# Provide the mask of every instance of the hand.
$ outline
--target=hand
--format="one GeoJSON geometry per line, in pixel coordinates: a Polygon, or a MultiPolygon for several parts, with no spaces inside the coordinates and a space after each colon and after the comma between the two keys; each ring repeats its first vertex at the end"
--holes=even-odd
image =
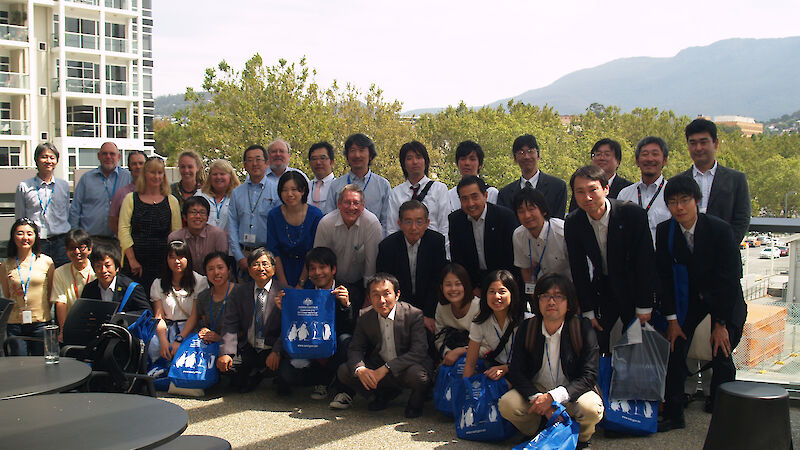
{"type": "Polygon", "coordinates": [[[424,324],[427,329],[432,333],[434,333],[436,323],[434,318],[426,317],[424,317],[424,324]]]}
{"type": "Polygon", "coordinates": [[[498,366],[494,366],[485,371],[484,374],[488,377],[493,380],[498,380],[504,376],[508,371],[508,365],[502,365],[498,366]]]}
{"type": "Polygon", "coordinates": [[[141,264],[137,261],[135,257],[129,257],[127,262],[132,274],[138,277],[141,277],[142,273],[142,268],[141,264]]]}
{"type": "Polygon", "coordinates": [[[535,413],[543,416],[547,414],[548,412],[552,413],[552,406],[553,398],[550,393],[546,393],[542,394],[537,394],[531,402],[531,406],[528,412],[530,414],[535,413]]]}
{"type": "Polygon", "coordinates": [[[180,342],[175,341],[171,344],[170,349],[170,358],[167,359],[172,359],[178,350],[181,344],[180,342]]]}
{"type": "Polygon", "coordinates": [[[716,358],[718,350],[722,350],[725,357],[729,357],[731,352],[731,347],[729,335],[727,328],[723,325],[715,322],[711,335],[712,355],[716,358]]]}
{"type": "Polygon", "coordinates": [[[270,369],[270,370],[274,372],[278,370],[280,359],[281,358],[279,353],[272,351],[268,356],[266,360],[266,367],[270,369]]]}
{"type": "Polygon", "coordinates": [[[591,321],[592,327],[599,331],[603,331],[603,329],[599,322],[596,318],[592,318],[591,321]]]}
{"type": "Polygon", "coordinates": [[[349,292],[345,286],[341,285],[331,291],[332,293],[342,306],[346,308],[350,306],[349,292]]]}
{"type": "Polygon", "coordinates": [[[284,290],[281,290],[275,298],[274,301],[278,309],[281,310],[282,306],[282,299],[285,293],[284,294],[284,290]]]}
{"type": "Polygon", "coordinates": [[[248,272],[248,266],[246,258],[241,258],[238,262],[238,267],[245,272],[248,272]]]}
{"type": "Polygon", "coordinates": [[[442,364],[446,366],[450,366],[454,365],[457,360],[464,354],[466,353],[466,347],[459,347],[461,348],[454,349],[446,352],[442,362],[442,364]]]}
{"type": "Polygon", "coordinates": [[[650,313],[646,313],[648,314],[637,314],[637,316],[639,319],[642,325],[643,325],[648,322],[651,318],[652,314],[650,313]]]}
{"type": "Polygon", "coordinates": [[[677,319],[675,320],[669,320],[666,332],[667,339],[670,343],[670,351],[674,351],[674,344],[678,337],[682,337],[686,341],[687,337],[678,323],[677,319]]]}
{"type": "Polygon", "coordinates": [[[221,336],[217,333],[209,330],[205,335],[205,337],[201,338],[205,343],[213,343],[217,342],[221,340],[221,336]]]}
{"type": "Polygon", "coordinates": [[[198,331],[198,337],[201,339],[205,340],[205,337],[208,332],[210,332],[210,330],[208,328],[204,327],[198,331]]]}
{"type": "Polygon", "coordinates": [[[161,340],[160,344],[160,348],[159,355],[164,358],[168,360],[172,360],[172,355],[170,347],[168,343],[161,340]]]}
{"type": "Polygon", "coordinates": [[[381,366],[379,369],[373,370],[366,368],[360,369],[355,373],[361,382],[363,387],[367,390],[373,390],[377,388],[380,381],[388,374],[388,370],[385,366],[381,366]]]}
{"type": "Polygon", "coordinates": [[[232,368],[233,361],[230,355],[225,354],[219,357],[218,357],[216,365],[220,372],[226,372],[232,368]]]}

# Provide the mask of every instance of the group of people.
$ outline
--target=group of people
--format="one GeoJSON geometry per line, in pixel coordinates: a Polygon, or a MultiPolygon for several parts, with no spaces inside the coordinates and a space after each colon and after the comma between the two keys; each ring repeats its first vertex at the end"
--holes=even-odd
{"type": "MultiPolygon", "coordinates": [[[[254,389],[265,375],[275,375],[279,394],[287,394],[297,385],[313,385],[312,399],[332,398],[331,408],[348,409],[357,391],[372,396],[368,409],[381,410],[406,387],[411,389],[405,417],[420,416],[438,364],[453,365],[462,355],[466,361],[464,377],[473,375],[481,358],[489,378],[507,380],[511,389],[500,402],[500,413],[525,433],[534,434],[554,399],[564,404],[581,425],[580,444],[587,445],[604,410],[595,390],[599,354],[611,352],[610,331],[619,319],[625,325],[662,318],[671,347],[661,430],[684,427],[684,381],[690,372],[686,353],[697,325],[710,313],[713,324],[710,340],[713,350],[710,403],[719,384],[736,378],[731,353],[739,341],[747,311],[740,288],[741,268],[738,246],[749,225],[750,201],[745,175],[716,163],[718,141],[715,123],[696,118],[684,130],[694,166],[667,181],[662,173],[669,151],[663,139],[651,136],[640,140],[634,153],[642,178],[634,184],[615,173],[622,159],[621,145],[612,139],[600,139],[589,152],[592,164],[578,168],[568,182],[573,196],[567,216],[567,182],[539,170],[541,150],[533,135],[518,136],[510,149],[522,176],[498,190],[479,177],[485,154],[476,141],[458,143],[454,157],[462,178],[453,189],[429,178],[430,156],[422,142],[407,142],[398,153],[405,181],[396,187],[369,168],[377,153],[373,140],[360,132],[347,138],[343,151],[349,171],[334,178],[335,149],[327,142],[314,143],[307,152],[313,178],[290,166],[291,147],[284,140],[249,147],[242,153],[246,178],[242,184],[228,160],[213,160],[206,170],[200,155],[187,150],[177,157],[181,180],[169,186],[162,158],[129,152],[127,170],[117,166],[121,155],[113,142],[104,143],[97,154],[101,166],[81,176],[70,204],[68,183],[52,176],[60,155],[52,144],[40,144],[35,152],[38,176],[19,184],[7,259],[0,266],[3,293],[16,302],[9,322],[8,335],[40,336],[43,325],[51,320],[51,302],[60,325],[77,298],[93,298],[124,303],[125,312],[151,309],[160,321],[149,351],[152,358],[171,358],[187,335],[199,330],[200,339],[222,343],[217,368],[235,372],[233,383],[242,393],[254,389]],[[291,359],[282,348],[281,301],[286,288],[328,289],[336,302],[337,352],[324,360],[291,359]],[[675,278],[675,265],[687,268],[688,277],[675,278]]],[[[38,350],[19,341],[14,343],[17,354],[38,350]]]]}

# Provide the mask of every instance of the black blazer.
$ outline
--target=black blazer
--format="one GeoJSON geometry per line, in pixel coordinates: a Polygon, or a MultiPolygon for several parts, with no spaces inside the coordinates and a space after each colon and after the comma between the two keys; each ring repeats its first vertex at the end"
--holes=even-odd
{"type": "MultiPolygon", "coordinates": [[[[518,276],[519,271],[514,265],[512,236],[516,225],[516,216],[511,210],[486,202],[487,213],[485,218],[484,243],[484,254],[488,270],[505,269],[518,276]]],[[[473,233],[472,224],[463,210],[459,209],[449,214],[449,237],[452,261],[461,264],[468,271],[473,287],[480,287],[483,281],[478,259],[477,251],[473,233]]]]}
{"type": "MultiPolygon", "coordinates": [[[[223,320],[221,354],[236,355],[240,349],[251,344],[247,341],[248,333],[254,319],[255,298],[254,293],[255,284],[253,279],[245,283],[235,286],[229,297],[223,320]]],[[[273,305],[273,309],[264,324],[265,344],[272,347],[272,351],[280,353],[282,349],[281,328],[281,312],[277,305],[273,305]]],[[[277,278],[273,278],[270,289],[267,294],[267,301],[274,304],[275,298],[286,286],[279,282],[277,278]]]]}
{"type": "Polygon", "coordinates": [[[376,267],[376,273],[385,272],[393,275],[399,279],[401,298],[406,302],[422,310],[425,316],[433,319],[436,309],[439,278],[443,267],[446,263],[445,240],[443,235],[435,231],[428,229],[421,238],[417,255],[416,276],[416,295],[412,294],[412,282],[405,238],[401,230],[386,237],[379,245],[376,267]]]}
{"type": "MultiPolygon", "coordinates": [[[[609,193],[607,197],[611,199],[616,199],[620,191],[624,188],[633,184],[632,182],[624,178],[617,174],[612,182],[609,187],[609,193]]],[[[569,213],[578,208],[578,206],[575,200],[573,195],[570,200],[569,205],[569,213]]]]}
{"type": "MultiPolygon", "coordinates": [[[[422,311],[402,301],[397,301],[394,324],[394,335],[396,358],[388,362],[391,373],[399,378],[406,369],[415,364],[419,364],[429,371],[433,371],[433,362],[428,355],[428,341],[422,311]]],[[[359,367],[365,366],[372,369],[377,368],[386,363],[380,355],[383,341],[377,312],[372,308],[358,318],[353,336],[347,351],[348,358],[347,363],[351,374],[359,367]]]]}
{"type": "MultiPolygon", "coordinates": [[[[742,274],[741,260],[738,244],[734,239],[731,226],[719,218],[700,213],[697,220],[694,237],[694,252],[690,252],[680,226],[676,222],[673,241],[674,260],[687,266],[689,278],[689,307],[685,324],[694,325],[709,313],[714,321],[725,321],[741,331],[746,318],[746,305],[744,301],[740,281],[742,274]]],[[[660,278],[659,299],[660,309],[663,315],[675,314],[674,282],[672,264],[668,243],[671,219],[658,224],[656,234],[656,257],[658,274],[660,278]]]]}
{"type": "MultiPolygon", "coordinates": [[[[122,312],[139,312],[151,309],[149,298],[141,284],[135,286],[122,312]]],[[[132,280],[128,277],[118,272],[116,279],[116,283],[113,297],[113,301],[120,304],[132,280]]],[[[98,279],[86,284],[82,291],[81,298],[101,300],[100,289],[98,279]]]]}
{"type": "MultiPolygon", "coordinates": [[[[748,230],[751,217],[751,202],[748,184],[745,174],[736,170],[718,164],[708,200],[706,213],[717,217],[730,224],[733,230],[733,236],[737,243],[741,242],[748,230]]],[[[693,177],[692,167],[680,175],[693,177]]]]}
{"type": "MultiPolygon", "coordinates": [[[[569,401],[575,401],[579,397],[595,387],[598,375],[599,359],[599,348],[595,332],[588,319],[580,319],[580,330],[583,344],[579,355],[573,347],[568,322],[562,328],[560,343],[560,356],[561,368],[569,382],[565,387],[569,395],[569,401]]],[[[515,343],[507,380],[526,399],[539,392],[534,383],[535,377],[542,368],[545,340],[541,330],[541,322],[531,318],[524,321],[520,326],[515,337],[515,343]],[[526,338],[528,326],[539,325],[533,353],[529,352],[526,347],[526,338]]]]}
{"type": "Polygon", "coordinates": [[[603,275],[600,249],[592,227],[584,210],[578,209],[569,214],[565,221],[565,235],[571,271],[581,308],[583,312],[591,311],[600,312],[612,305],[624,320],[632,319],[635,313],[635,308],[654,308],[655,298],[655,284],[657,280],[654,261],[654,250],[647,215],[643,208],[631,203],[626,203],[610,199],[611,209],[609,219],[607,241],[607,254],[608,276],[603,275]],[[590,274],[587,259],[591,261],[594,273],[590,274]]]}
{"type": "MultiPolygon", "coordinates": [[[[550,216],[562,219],[565,217],[567,194],[566,184],[563,180],[540,171],[538,182],[535,188],[542,192],[547,202],[550,216]]],[[[520,180],[519,178],[500,189],[498,196],[497,204],[505,207],[513,211],[513,198],[515,194],[521,190],[520,185],[520,180]]],[[[516,214],[513,219],[516,221],[516,214]]]]}

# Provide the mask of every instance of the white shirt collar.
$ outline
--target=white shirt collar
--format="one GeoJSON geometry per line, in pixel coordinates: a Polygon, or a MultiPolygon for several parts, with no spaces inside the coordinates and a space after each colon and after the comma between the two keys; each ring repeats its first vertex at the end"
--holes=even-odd
{"type": "MultiPolygon", "coordinates": [[[[263,288],[267,292],[269,292],[271,288],[272,280],[272,278],[270,278],[267,282],[263,288]]],[[[254,283],[254,293],[256,293],[257,294],[259,287],[257,283],[254,283]]]]}
{"type": "Polygon", "coordinates": [[[327,175],[327,176],[320,180],[320,179],[315,177],[313,181],[321,181],[324,183],[326,183],[330,181],[335,178],[333,172],[332,172],[327,175]]]}
{"type": "Polygon", "coordinates": [[[544,322],[543,321],[541,325],[542,333],[546,339],[549,338],[554,338],[552,337],[560,338],[560,337],[564,324],[563,322],[556,332],[552,334],[552,335],[547,332],[544,322]]]}
{"type": "Polygon", "coordinates": [[[606,208],[605,212],[602,217],[598,220],[593,219],[587,212],[587,217],[590,223],[597,223],[602,225],[608,228],[611,205],[610,201],[606,198],[605,200],[606,208]]]}
{"type": "MultiPolygon", "coordinates": [[[[430,180],[426,175],[422,175],[424,176],[415,184],[420,187],[421,187],[425,186],[428,181],[430,181],[430,180]]],[[[411,187],[415,185],[410,182],[410,180],[406,179],[406,183],[408,183],[409,187],[411,187]]]]}
{"type": "Polygon", "coordinates": [[[108,289],[103,289],[101,285],[99,285],[99,280],[98,283],[98,287],[100,288],[101,292],[111,292],[113,299],[113,293],[116,286],[117,276],[115,276],[111,283],[109,285],[108,289]]]}
{"type": "Polygon", "coordinates": [[[612,176],[608,178],[608,185],[610,186],[613,182],[616,176],[617,176],[616,171],[612,176]]]}
{"type": "Polygon", "coordinates": [[[365,180],[369,179],[371,173],[372,173],[371,169],[367,169],[369,170],[365,173],[364,177],[360,177],[353,173],[352,170],[347,175],[351,178],[351,182],[355,180],[362,180],[367,181],[365,180]]]}
{"type": "Polygon", "coordinates": [[[43,184],[48,185],[48,186],[55,183],[55,176],[51,174],[51,178],[50,182],[48,182],[40,178],[38,174],[37,174],[35,178],[37,181],[37,187],[43,186],[41,185],[43,184]]]}
{"type": "MultiPolygon", "coordinates": [[[[341,213],[338,208],[335,210],[338,216],[334,226],[343,226],[347,227],[341,215],[341,213]]],[[[363,210],[362,212],[351,227],[350,228],[354,226],[358,226],[360,224],[360,220],[363,215],[363,210]]]]}
{"type": "Polygon", "coordinates": [[[658,186],[664,178],[663,174],[661,175],[660,175],[658,179],[655,180],[652,184],[648,185],[641,180],[638,183],[639,186],[642,186],[646,188],[644,189],[648,189],[652,186],[658,186]]]}
{"type": "Polygon", "coordinates": [[[693,164],[692,168],[693,176],[694,177],[701,175],[711,174],[711,176],[715,176],[715,173],[718,166],[718,162],[715,160],[714,164],[711,169],[707,170],[705,174],[702,172],[693,164]]]}
{"type": "Polygon", "coordinates": [[[414,244],[410,244],[408,240],[407,240],[404,235],[404,241],[408,250],[412,249],[413,248],[419,248],[420,242],[421,242],[421,238],[415,243],[414,244]]]}
{"type": "Polygon", "coordinates": [[[388,320],[394,321],[395,319],[397,307],[397,302],[390,312],[387,317],[384,318],[379,312],[378,315],[379,319],[388,320]]]}
{"type": "Polygon", "coordinates": [[[543,226],[540,232],[538,237],[534,236],[530,230],[528,230],[529,233],[531,238],[539,240],[544,240],[544,236],[547,236],[547,233],[550,226],[550,221],[549,219],[545,219],[543,226]]]}
{"type": "Polygon", "coordinates": [[[477,220],[468,214],[467,215],[468,218],[471,222],[476,223],[480,221],[485,221],[486,216],[488,208],[486,204],[481,215],[477,220]]]}
{"type": "Polygon", "coordinates": [[[683,225],[679,224],[680,227],[683,234],[684,232],[684,234],[688,231],[693,236],[695,232],[695,230],[697,223],[697,219],[696,219],[693,225],[688,229],[683,227],[683,225]]]}
{"type": "Polygon", "coordinates": [[[528,181],[532,184],[533,188],[536,188],[538,183],[539,176],[541,172],[537,169],[536,173],[529,179],[525,179],[525,177],[521,175],[520,182],[520,188],[524,188],[527,181],[528,181]]]}

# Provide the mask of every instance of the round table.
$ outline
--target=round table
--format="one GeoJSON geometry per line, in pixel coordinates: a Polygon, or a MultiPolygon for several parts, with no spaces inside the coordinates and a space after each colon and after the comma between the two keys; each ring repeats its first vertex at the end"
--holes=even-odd
{"type": "Polygon", "coordinates": [[[0,402],[0,441],[4,448],[22,448],[29,450],[42,448],[77,449],[97,448],[118,449],[150,448],[172,440],[187,428],[188,416],[185,410],[174,404],[151,397],[127,394],[89,393],[65,393],[67,394],[44,395],[8,400],[0,402]]]}
{"type": "Polygon", "coordinates": [[[58,364],[46,364],[43,356],[0,357],[0,399],[4,400],[40,394],[45,394],[66,391],[76,387],[83,383],[90,376],[91,370],[88,364],[71,358],[61,357],[58,364]]]}

